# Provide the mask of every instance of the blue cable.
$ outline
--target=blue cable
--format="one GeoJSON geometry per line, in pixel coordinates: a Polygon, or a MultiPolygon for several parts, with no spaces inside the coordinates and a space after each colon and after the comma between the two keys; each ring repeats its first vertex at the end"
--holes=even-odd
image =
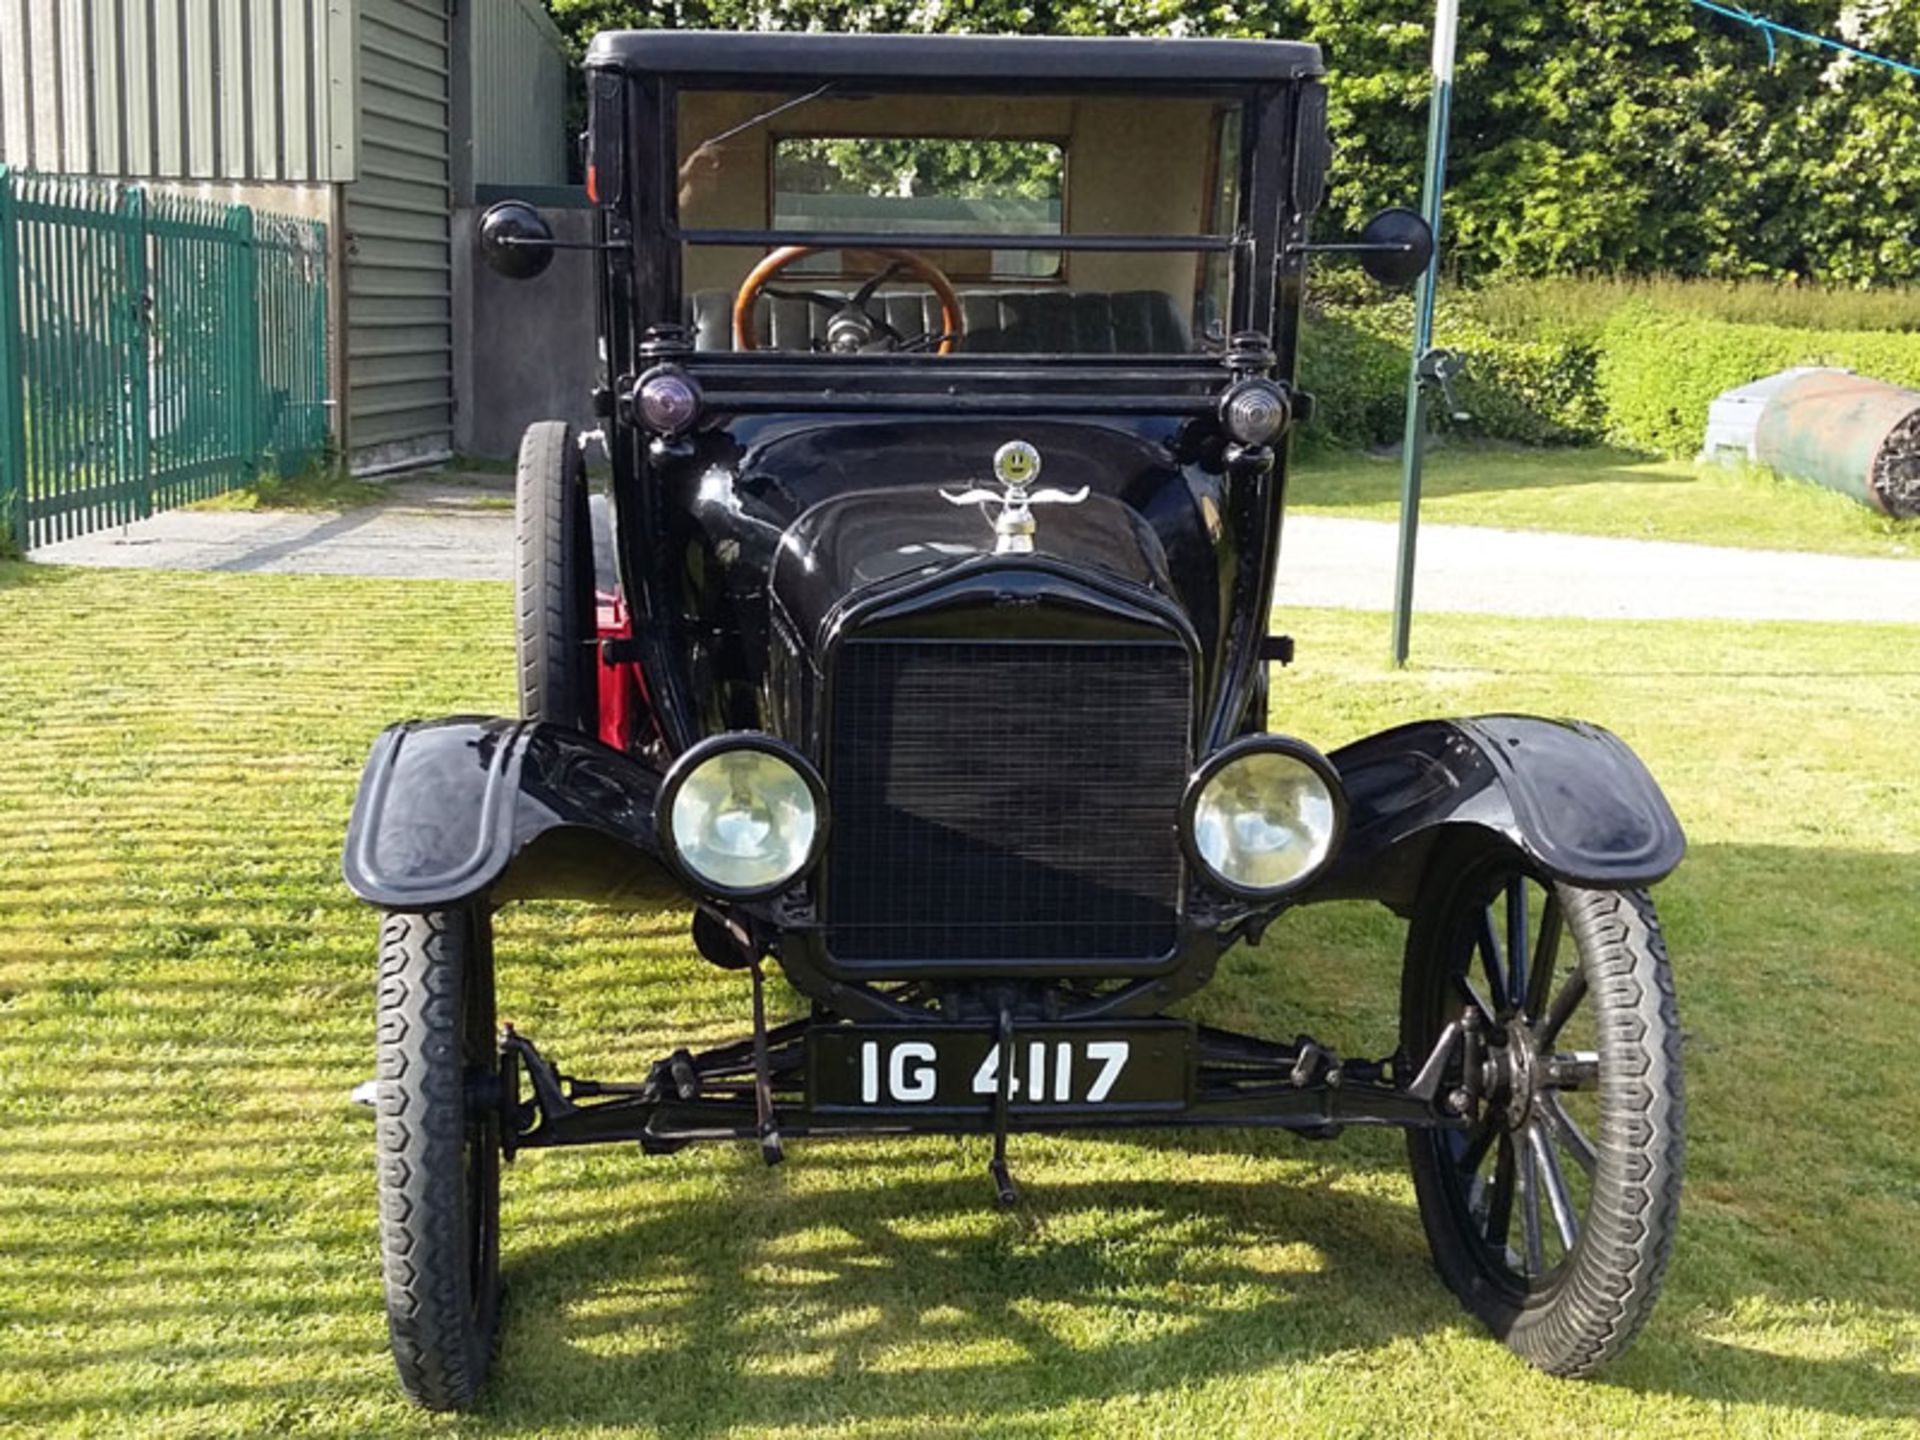
{"type": "Polygon", "coordinates": [[[1775,56],[1774,32],[1828,48],[1920,78],[1920,66],[1886,57],[1837,40],[1797,29],[1739,8],[1732,8],[1706,0],[1690,0],[1695,6],[1754,27],[1761,31],[1768,44],[1770,66],[1775,56]]]}

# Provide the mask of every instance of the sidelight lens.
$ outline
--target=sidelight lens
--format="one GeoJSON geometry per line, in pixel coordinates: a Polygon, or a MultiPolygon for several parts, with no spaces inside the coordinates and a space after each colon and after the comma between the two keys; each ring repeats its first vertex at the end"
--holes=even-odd
{"type": "Polygon", "coordinates": [[[695,879],[721,892],[739,894],[767,893],[784,887],[797,877],[812,859],[820,832],[820,808],[817,787],[786,757],[765,748],[744,746],[717,750],[694,763],[673,789],[668,818],[670,838],[680,863],[695,879]]]}
{"type": "Polygon", "coordinates": [[[1221,400],[1221,419],[1230,435],[1242,444],[1260,446],[1272,443],[1286,428],[1290,420],[1290,408],[1283,392],[1271,382],[1258,379],[1247,379],[1232,387],[1221,400]]]}
{"type": "Polygon", "coordinates": [[[1331,858],[1342,823],[1342,803],[1322,759],[1302,746],[1299,751],[1273,746],[1247,749],[1224,760],[1201,781],[1190,810],[1190,837],[1196,855],[1219,883],[1237,893],[1266,897],[1294,889],[1316,875],[1331,858]]]}
{"type": "Polygon", "coordinates": [[[691,379],[677,370],[659,368],[642,377],[635,390],[635,404],[643,424],[662,435],[675,436],[691,427],[698,416],[700,405],[700,391],[691,379]]]}

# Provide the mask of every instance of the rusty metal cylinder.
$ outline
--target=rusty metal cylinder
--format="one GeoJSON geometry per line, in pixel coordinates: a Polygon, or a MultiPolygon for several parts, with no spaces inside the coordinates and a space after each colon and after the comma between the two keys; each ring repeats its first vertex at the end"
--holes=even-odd
{"type": "Polygon", "coordinates": [[[1899,518],[1920,516],[1920,392],[1838,371],[1814,371],[1787,382],[1771,396],[1759,418],[1754,442],[1756,459],[1776,470],[1846,494],[1887,515],[1899,518]]]}

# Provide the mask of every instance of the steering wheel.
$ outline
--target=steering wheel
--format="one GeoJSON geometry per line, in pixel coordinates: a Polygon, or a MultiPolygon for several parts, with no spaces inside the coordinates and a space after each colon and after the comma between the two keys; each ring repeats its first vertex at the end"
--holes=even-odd
{"type": "Polygon", "coordinates": [[[797,261],[817,253],[838,249],[854,253],[849,247],[792,245],[773,250],[755,266],[738,290],[733,307],[733,342],[736,350],[755,351],[753,309],[762,292],[776,298],[797,299],[831,312],[826,328],[828,350],[834,353],[851,354],[872,351],[894,352],[930,349],[943,356],[953,353],[954,344],[964,334],[964,318],[959,298],[949,278],[933,263],[915,252],[901,249],[862,249],[857,253],[879,257],[889,263],[866,279],[850,298],[817,291],[774,289],[766,283],[797,261]],[[930,287],[941,302],[943,331],[937,335],[905,336],[885,319],[867,308],[877,289],[908,270],[930,287]]]}

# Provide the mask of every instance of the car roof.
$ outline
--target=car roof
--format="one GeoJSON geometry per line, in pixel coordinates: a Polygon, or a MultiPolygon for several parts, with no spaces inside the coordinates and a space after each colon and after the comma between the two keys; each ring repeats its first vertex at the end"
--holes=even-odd
{"type": "Polygon", "coordinates": [[[1302,42],[1200,38],[865,34],[680,30],[602,32],[591,42],[585,64],[590,68],[713,79],[778,80],[784,89],[799,81],[843,78],[1007,84],[1010,88],[1070,90],[1082,85],[1188,89],[1283,82],[1324,73],[1318,45],[1302,42]]]}

